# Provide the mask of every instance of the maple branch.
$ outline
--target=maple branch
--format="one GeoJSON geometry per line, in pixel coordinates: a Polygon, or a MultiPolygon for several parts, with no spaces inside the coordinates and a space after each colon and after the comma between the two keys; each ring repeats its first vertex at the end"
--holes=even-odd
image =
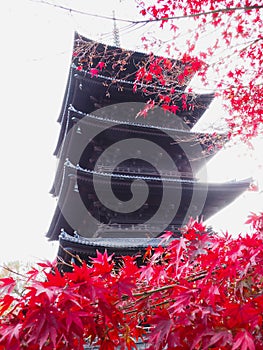
{"type": "Polygon", "coordinates": [[[176,19],[195,18],[195,17],[206,16],[211,14],[220,13],[225,13],[239,11],[248,11],[254,9],[259,9],[263,8],[263,5],[254,5],[254,6],[234,7],[230,8],[220,9],[203,12],[198,13],[194,14],[185,15],[166,17],[162,18],[158,18],[147,20],[136,21],[136,23],[146,23],[156,21],[156,22],[161,21],[166,21],[176,19]]]}
{"type": "Polygon", "coordinates": [[[256,39],[251,42],[246,46],[240,50],[240,54],[241,53],[245,51],[250,47],[253,45],[254,45],[258,42],[262,40],[263,40],[263,37],[260,37],[256,39]]]}
{"type": "Polygon", "coordinates": [[[131,296],[136,297],[141,297],[143,298],[139,298],[137,301],[143,300],[146,297],[157,292],[165,291],[165,290],[176,287],[177,285],[178,287],[178,283],[174,283],[174,284],[163,286],[156,289],[153,289],[151,290],[138,293],[135,293],[131,296]]]}
{"type": "MultiPolygon", "coordinates": [[[[167,300],[167,299],[161,302],[157,303],[156,303],[153,305],[149,306],[149,309],[155,309],[157,307],[162,306],[166,304],[170,304],[176,302],[176,299],[171,299],[167,300]]],[[[125,312],[126,315],[132,314],[136,312],[137,310],[138,309],[133,307],[134,306],[137,304],[135,302],[133,303],[127,307],[126,308],[126,309],[130,309],[132,306],[133,308],[134,309],[125,312]]],[[[125,309],[124,307],[123,309],[125,309]]]]}
{"type": "MultiPolygon", "coordinates": [[[[157,18],[146,20],[139,20],[135,21],[122,18],[115,18],[116,21],[129,23],[134,24],[142,24],[142,23],[146,24],[155,22],[172,20],[177,19],[193,18],[218,13],[226,13],[238,11],[249,11],[254,9],[257,10],[263,8],[263,5],[252,5],[254,6],[234,7],[229,7],[229,8],[213,10],[205,12],[202,12],[194,14],[174,16],[161,18],[157,18]]],[[[38,1],[36,0],[30,0],[30,1],[39,3],[52,6],[68,12],[73,13],[104,19],[113,21],[113,17],[102,15],[96,14],[74,9],[70,7],[65,6],[51,3],[47,1],[43,0],[38,1]]]]}
{"type": "Polygon", "coordinates": [[[13,270],[7,266],[3,265],[0,265],[0,267],[11,273],[19,276],[24,278],[25,280],[26,278],[26,276],[18,272],[13,270]]]}
{"type": "MultiPolygon", "coordinates": [[[[133,297],[141,297],[138,299],[133,303],[134,305],[139,302],[143,300],[149,296],[155,293],[159,292],[166,291],[179,285],[179,283],[180,282],[168,285],[167,285],[154,289],[137,293],[133,293],[132,296],[133,297]]],[[[207,275],[207,271],[203,270],[192,275],[188,278],[187,279],[188,282],[194,282],[203,278],[207,275]]],[[[122,301],[123,300],[130,298],[126,295],[122,297],[122,301]]],[[[129,306],[125,308],[130,308],[131,306],[130,304],[129,306]]]]}
{"type": "MultiPolygon", "coordinates": [[[[66,249],[61,245],[60,244],[60,248],[65,252],[70,255],[73,259],[75,259],[82,264],[83,264],[83,260],[77,255],[75,255],[66,249]]],[[[74,267],[72,266],[74,265],[66,263],[63,259],[60,259],[60,262],[70,267],[74,267]]]]}
{"type": "Polygon", "coordinates": [[[60,257],[57,258],[58,262],[58,266],[60,263],[62,266],[65,265],[71,268],[73,267],[73,265],[69,263],[68,263],[63,259],[60,257]]]}
{"type": "Polygon", "coordinates": [[[168,299],[170,300],[165,300],[161,302],[157,303],[150,307],[153,308],[165,305],[166,304],[168,304],[176,302],[176,299],[168,299]]]}

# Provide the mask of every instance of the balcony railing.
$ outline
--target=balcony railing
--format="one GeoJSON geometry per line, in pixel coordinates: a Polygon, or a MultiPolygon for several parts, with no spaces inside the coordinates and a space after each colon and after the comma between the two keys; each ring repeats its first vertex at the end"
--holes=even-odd
{"type": "Polygon", "coordinates": [[[107,173],[113,173],[111,172],[122,174],[138,174],[148,176],[158,176],[158,175],[162,176],[178,178],[195,179],[192,173],[190,172],[185,171],[167,170],[162,170],[157,172],[148,168],[144,167],[117,167],[113,170],[111,166],[103,165],[98,165],[97,168],[98,172],[107,173]]]}

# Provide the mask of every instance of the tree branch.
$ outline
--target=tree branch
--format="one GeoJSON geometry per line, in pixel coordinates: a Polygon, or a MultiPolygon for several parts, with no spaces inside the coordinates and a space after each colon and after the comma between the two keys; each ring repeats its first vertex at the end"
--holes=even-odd
{"type": "MultiPolygon", "coordinates": [[[[146,24],[156,22],[172,20],[177,19],[193,18],[218,13],[226,13],[238,11],[243,11],[258,10],[263,8],[263,5],[253,5],[255,6],[233,7],[227,8],[214,10],[193,14],[176,16],[160,18],[156,18],[145,20],[130,20],[122,18],[115,18],[116,21],[129,23],[134,24],[142,24],[142,23],[146,24]]],[[[113,18],[110,16],[108,16],[90,13],[85,11],[78,10],[68,7],[56,4],[53,4],[47,1],[43,0],[30,0],[33,2],[37,2],[43,4],[52,6],[68,12],[73,13],[104,19],[113,21],[113,18]]]]}

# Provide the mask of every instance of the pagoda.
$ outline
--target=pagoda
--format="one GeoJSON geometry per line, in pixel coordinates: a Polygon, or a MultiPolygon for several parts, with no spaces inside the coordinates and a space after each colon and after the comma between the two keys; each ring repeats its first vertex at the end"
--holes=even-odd
{"type": "MultiPolygon", "coordinates": [[[[249,187],[250,180],[226,182],[222,184],[202,182],[197,178],[197,173],[216,152],[217,148],[210,145],[226,142],[225,136],[195,132],[191,130],[195,124],[201,117],[213,99],[213,94],[188,95],[186,102],[194,100],[194,108],[183,108],[180,96],[184,93],[185,87],[172,80],[170,87],[179,95],[177,115],[168,113],[159,107],[149,110],[146,117],[141,116],[149,98],[149,93],[155,97],[156,86],[147,85],[147,92],[143,85],[138,89],[134,89],[137,69],[146,64],[149,58],[146,54],[124,50],[120,48],[94,42],[76,33],[74,44],[73,57],[59,120],[61,127],[55,154],[58,159],[58,165],[51,193],[57,198],[57,206],[46,237],[52,240],[60,240],[58,255],[61,260],[68,261],[77,256],[85,260],[96,255],[96,251],[108,251],[116,256],[141,254],[147,246],[158,246],[161,241],[160,236],[166,231],[174,231],[175,237],[180,235],[180,228],[192,217],[201,217],[205,220],[229,204],[249,187]]],[[[173,67],[183,70],[183,62],[172,60],[173,67]]]]}

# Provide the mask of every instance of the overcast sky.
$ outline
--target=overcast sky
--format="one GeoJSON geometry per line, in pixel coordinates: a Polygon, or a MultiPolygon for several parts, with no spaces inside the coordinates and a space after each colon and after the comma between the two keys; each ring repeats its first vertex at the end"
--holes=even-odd
{"type": "MultiPolygon", "coordinates": [[[[57,141],[59,126],[56,122],[63,98],[70,62],[74,30],[96,39],[100,38],[112,44],[112,22],[96,18],[73,15],[59,9],[27,0],[9,0],[1,3],[0,23],[1,47],[0,65],[1,75],[1,197],[1,228],[0,261],[23,259],[29,260],[54,259],[57,251],[57,246],[48,242],[45,238],[57,201],[49,195],[56,169],[56,161],[52,155],[57,141]]],[[[254,176],[262,187],[262,152],[244,157],[244,150],[239,146],[240,157],[233,150],[224,152],[215,157],[209,169],[209,180],[218,181],[233,178],[239,179],[254,176]]],[[[248,193],[243,195],[234,203],[209,221],[219,229],[228,228],[234,232],[242,230],[245,219],[250,210],[262,210],[262,193],[248,193]]],[[[114,9],[117,17],[135,18],[136,10],[133,0],[88,1],[76,1],[63,2],[96,14],[111,15],[114,9]]],[[[140,37],[145,30],[155,30],[155,28],[140,28],[135,31],[121,23],[121,44],[129,48],[137,47],[140,37]]],[[[222,112],[221,107],[215,104],[211,116],[222,112]]]]}

